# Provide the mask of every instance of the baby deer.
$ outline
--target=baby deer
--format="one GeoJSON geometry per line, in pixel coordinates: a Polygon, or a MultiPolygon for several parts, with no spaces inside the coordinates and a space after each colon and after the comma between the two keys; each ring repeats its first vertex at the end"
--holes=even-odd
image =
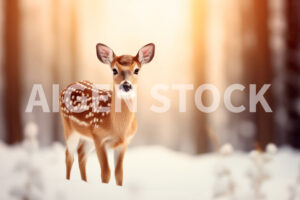
{"type": "Polygon", "coordinates": [[[151,43],[146,45],[139,50],[136,56],[124,55],[120,56],[116,56],[112,50],[107,46],[99,43],[96,47],[98,59],[103,63],[109,65],[113,73],[113,91],[99,89],[93,84],[87,81],[81,81],[71,84],[60,93],[60,111],[64,128],[64,133],[66,144],[66,178],[70,180],[70,174],[74,159],[74,155],[77,151],[80,171],[82,180],[87,181],[86,172],[86,165],[88,154],[94,149],[96,150],[101,169],[101,178],[103,183],[108,183],[111,175],[107,156],[106,147],[114,148],[115,173],[115,177],[117,185],[123,185],[123,161],[126,149],[128,144],[136,132],[137,128],[137,123],[135,113],[128,104],[135,107],[136,86],[139,72],[143,64],[149,63],[154,58],[155,46],[151,43]]]}

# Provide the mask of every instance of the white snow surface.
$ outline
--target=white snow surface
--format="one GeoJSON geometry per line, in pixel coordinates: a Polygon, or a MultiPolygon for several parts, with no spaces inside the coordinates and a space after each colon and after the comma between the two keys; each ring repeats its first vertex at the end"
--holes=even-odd
{"type": "MultiPolygon", "coordinates": [[[[100,180],[100,168],[95,152],[89,156],[87,167],[88,184],[81,181],[76,156],[75,158],[70,181],[65,180],[64,148],[61,144],[56,144],[51,147],[40,148],[34,155],[32,161],[39,168],[43,182],[43,192],[42,199],[49,200],[114,199],[143,199],[147,200],[160,199],[199,199],[204,200],[213,199],[213,190],[215,178],[215,172],[222,159],[219,155],[214,153],[196,156],[173,151],[160,146],[146,146],[129,148],[125,157],[124,168],[124,186],[120,187],[115,185],[112,157],[112,152],[109,152],[112,176],[109,184],[102,184],[100,180]]],[[[300,156],[299,152],[286,148],[279,148],[278,152],[271,163],[267,166],[271,176],[262,187],[267,199],[274,200],[282,200],[289,199],[291,186],[295,183],[298,175],[300,156]]],[[[10,147],[2,144],[0,147],[0,200],[18,199],[11,194],[14,187],[21,187],[26,179],[26,175],[15,168],[27,157],[26,151],[21,145],[10,147]]],[[[226,162],[229,166],[232,172],[232,176],[236,186],[235,191],[235,200],[248,200],[252,199],[251,185],[247,176],[247,171],[252,164],[248,153],[234,152],[226,162]]]]}

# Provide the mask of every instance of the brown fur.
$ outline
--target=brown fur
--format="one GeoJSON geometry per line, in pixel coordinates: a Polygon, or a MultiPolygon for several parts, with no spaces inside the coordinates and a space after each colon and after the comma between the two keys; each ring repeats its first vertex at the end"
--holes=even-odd
{"type": "Polygon", "coordinates": [[[124,55],[117,57],[116,62],[121,65],[124,66],[130,66],[134,64],[135,61],[136,63],[136,61],[135,57],[127,55],[124,55]]]}
{"type": "MultiPolygon", "coordinates": [[[[71,134],[75,131],[93,140],[101,168],[101,178],[103,183],[108,183],[110,179],[110,170],[106,153],[105,145],[108,145],[112,148],[123,148],[115,168],[116,181],[118,185],[122,185],[123,181],[123,169],[122,165],[129,138],[135,134],[137,127],[135,113],[130,112],[123,99],[122,102],[122,112],[114,112],[114,103],[115,93],[111,91],[97,90],[99,94],[112,94],[111,98],[109,98],[107,102],[99,102],[99,105],[106,106],[111,102],[110,109],[111,107],[111,112],[102,117],[102,112],[99,113],[93,112],[95,118],[103,120],[102,123],[98,122],[92,122],[91,126],[87,127],[78,123],[70,118],[69,115],[77,119],[82,122],[89,123],[93,120],[84,116],[93,111],[91,107],[87,110],[81,113],[66,113],[63,108],[67,106],[64,100],[64,95],[69,88],[79,83],[87,86],[83,91],[83,93],[91,95],[93,86],[86,81],[82,81],[69,85],[66,89],[61,92],[60,102],[61,108],[61,116],[62,116],[65,133],[66,142],[71,134]],[[102,143],[103,139],[108,137],[112,137],[104,143],[102,143]]],[[[86,174],[86,167],[87,157],[83,150],[83,145],[79,145],[78,150],[77,148],[79,166],[82,180],[87,181],[86,174]]],[[[70,174],[74,160],[73,156],[69,154],[68,150],[66,150],[66,178],[70,180],[70,174]]],[[[80,95],[76,91],[71,92],[71,99],[74,95],[74,100],[80,95]]],[[[87,101],[87,105],[91,105],[91,101],[87,101]]],[[[77,102],[73,102],[73,105],[77,105],[77,102]]]]}
{"type": "MultiPolygon", "coordinates": [[[[115,112],[115,105],[116,93],[114,87],[113,91],[97,89],[90,81],[81,81],[71,84],[60,93],[60,111],[64,128],[64,134],[66,142],[73,136],[74,132],[79,133],[84,139],[78,141],[76,148],[78,155],[78,163],[82,180],[87,181],[86,172],[86,164],[89,151],[87,149],[89,141],[93,141],[94,146],[98,157],[101,169],[101,178],[103,183],[108,183],[110,179],[111,174],[106,151],[106,145],[119,150],[119,154],[116,158],[115,177],[117,185],[123,185],[123,161],[128,144],[136,132],[137,128],[137,123],[135,113],[131,112],[124,100],[121,100],[121,112],[115,112]],[[101,96],[97,106],[110,108],[110,112],[94,109],[93,94],[101,96]],[[80,102],[83,96],[86,98],[86,106],[81,105],[80,102]],[[73,110],[68,109],[70,105],[74,106],[73,110]],[[77,112],[79,108],[84,108],[81,112],[77,112]]],[[[141,64],[138,60],[138,55],[134,57],[129,55],[117,56],[112,52],[110,48],[100,43],[96,45],[97,51],[97,55],[100,61],[106,64],[110,64],[111,68],[116,67],[119,73],[113,77],[114,86],[119,84],[125,80],[130,81],[133,85],[137,83],[137,75],[133,74],[136,68],[141,68],[141,64]]],[[[74,160],[74,158],[67,146],[66,151],[66,178],[70,179],[71,170],[74,160]]],[[[154,44],[150,43],[142,48],[148,48],[152,47],[152,55],[147,54],[148,58],[142,61],[148,64],[152,59],[154,55],[154,44]]]]}

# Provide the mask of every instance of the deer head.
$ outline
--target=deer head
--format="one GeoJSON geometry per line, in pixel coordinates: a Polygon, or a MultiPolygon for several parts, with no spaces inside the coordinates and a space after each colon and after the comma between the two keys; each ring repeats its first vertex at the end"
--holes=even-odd
{"type": "Polygon", "coordinates": [[[134,87],[137,83],[139,72],[144,64],[150,63],[154,56],[155,50],[155,44],[151,43],[144,46],[139,50],[136,56],[126,55],[116,56],[112,49],[105,45],[100,43],[98,43],[96,47],[98,59],[103,63],[109,65],[112,71],[113,75],[114,84],[114,88],[118,90],[117,92],[121,92],[127,94],[134,92],[134,87]]]}

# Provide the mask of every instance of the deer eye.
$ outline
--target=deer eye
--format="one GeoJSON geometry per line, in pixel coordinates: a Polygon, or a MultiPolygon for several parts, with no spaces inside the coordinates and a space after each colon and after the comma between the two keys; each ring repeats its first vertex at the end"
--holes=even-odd
{"type": "Polygon", "coordinates": [[[134,74],[136,74],[136,76],[139,72],[139,69],[138,68],[134,70],[134,74]]]}
{"type": "Polygon", "coordinates": [[[113,68],[113,75],[117,75],[118,73],[117,69],[115,68],[113,68]]]}

